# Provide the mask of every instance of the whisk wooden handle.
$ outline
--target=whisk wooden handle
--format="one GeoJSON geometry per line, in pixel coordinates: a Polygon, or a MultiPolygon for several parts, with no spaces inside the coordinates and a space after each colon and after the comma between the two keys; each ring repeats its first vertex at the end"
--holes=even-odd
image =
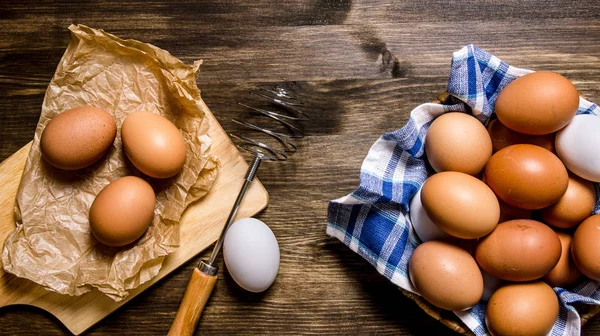
{"type": "Polygon", "coordinates": [[[202,312],[211,294],[217,279],[217,275],[209,275],[200,271],[197,267],[193,272],[174,321],[167,335],[172,336],[193,335],[202,312]]]}

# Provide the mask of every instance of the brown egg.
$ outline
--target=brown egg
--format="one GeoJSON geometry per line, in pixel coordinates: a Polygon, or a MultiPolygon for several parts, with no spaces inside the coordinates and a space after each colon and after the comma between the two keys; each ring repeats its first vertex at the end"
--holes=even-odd
{"type": "Polygon", "coordinates": [[[571,244],[571,249],[572,257],[578,269],[586,276],[596,281],[600,281],[600,243],[600,213],[586,218],[577,228],[573,236],[571,244]]]}
{"type": "Polygon", "coordinates": [[[471,255],[461,248],[445,242],[437,241],[428,241],[418,246],[413,253],[409,262],[409,275],[412,283],[421,295],[432,304],[440,308],[455,311],[465,310],[478,303],[483,293],[483,279],[480,271],[475,261],[471,255]]]}
{"type": "Polygon", "coordinates": [[[485,271],[498,278],[504,280],[517,282],[534,280],[542,277],[552,270],[559,260],[561,255],[561,243],[555,232],[543,223],[534,220],[520,219],[500,223],[491,234],[479,240],[475,253],[476,261],[485,271]]]}
{"type": "Polygon", "coordinates": [[[571,244],[572,238],[569,234],[562,232],[556,232],[556,233],[560,240],[562,249],[561,256],[557,264],[544,278],[545,282],[554,287],[566,287],[575,284],[581,276],[581,272],[577,269],[571,256],[571,244]]]}
{"type": "Polygon", "coordinates": [[[475,239],[483,236],[491,232],[497,224],[500,214],[500,210],[497,198],[489,187],[478,179],[468,174],[457,172],[442,172],[434,175],[425,181],[421,191],[421,200],[426,213],[437,226],[445,232],[455,237],[465,239],[475,239]]]}
{"type": "Polygon", "coordinates": [[[473,116],[460,112],[450,112],[437,117],[433,122],[427,132],[425,143],[425,149],[428,161],[436,172],[449,171],[457,171],[472,175],[479,174],[492,154],[492,145],[490,137],[482,123],[473,116]]]}
{"type": "Polygon", "coordinates": [[[535,210],[549,206],[559,201],[566,191],[568,184],[568,172],[558,157],[549,151],[541,147],[528,144],[518,144],[504,148],[493,155],[488,162],[485,169],[485,178],[486,182],[499,198],[506,203],[519,208],[535,210]]]}
{"type": "Polygon", "coordinates": [[[571,228],[577,225],[591,215],[596,203],[596,194],[594,186],[592,183],[573,174],[569,175],[568,186],[565,194],[561,197],[557,203],[549,207],[542,209],[541,216],[544,222],[557,228],[571,228]]]}
{"type": "Polygon", "coordinates": [[[501,200],[499,200],[500,210],[500,216],[499,223],[501,223],[509,220],[518,219],[531,219],[532,215],[532,210],[523,209],[512,206],[507,204],[501,200]]]}
{"type": "Polygon", "coordinates": [[[490,122],[487,128],[492,141],[493,152],[497,152],[503,148],[516,144],[530,144],[542,147],[552,152],[555,152],[554,143],[556,133],[554,133],[543,135],[532,135],[519,133],[509,129],[496,119],[490,122]]]}
{"type": "Polygon", "coordinates": [[[499,120],[507,127],[514,131],[526,134],[539,135],[548,134],[558,131],[567,125],[576,114],[579,104],[579,95],[575,86],[566,78],[558,74],[550,72],[534,72],[516,79],[507,85],[500,93],[495,105],[495,112],[499,120]]]}
{"type": "Polygon", "coordinates": [[[488,330],[492,335],[499,336],[544,336],[548,334],[552,328],[558,316],[559,310],[559,302],[557,296],[550,286],[543,282],[535,282],[504,285],[494,292],[491,297],[486,308],[485,320],[488,330]]]}
{"type": "Polygon", "coordinates": [[[124,121],[122,127],[122,137],[124,149],[127,156],[134,166],[143,173],[151,177],[158,178],[169,178],[179,173],[185,163],[186,153],[186,147],[184,139],[178,128],[167,119],[157,114],[146,112],[136,112],[129,115],[124,121]]]}
{"type": "Polygon", "coordinates": [[[91,106],[82,106],[68,110],[57,115],[47,124],[42,133],[40,141],[40,148],[43,158],[54,167],[67,170],[78,170],[91,165],[105,155],[114,141],[117,129],[115,121],[110,114],[99,108],[91,106]]]}
{"type": "Polygon", "coordinates": [[[155,204],[155,194],[150,184],[138,177],[132,176],[127,176],[114,181],[105,187],[97,196],[92,204],[89,214],[89,219],[91,230],[96,239],[107,246],[123,246],[131,243],[141,237],[153,220],[155,204]]]}

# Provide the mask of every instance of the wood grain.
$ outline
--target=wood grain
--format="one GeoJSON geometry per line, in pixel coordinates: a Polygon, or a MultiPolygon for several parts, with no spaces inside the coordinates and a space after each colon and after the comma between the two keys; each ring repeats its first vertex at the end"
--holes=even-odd
{"type": "MultiPolygon", "coordinates": [[[[571,79],[583,95],[596,102],[600,101],[600,2],[594,0],[562,2],[543,0],[428,1],[356,0],[225,1],[201,0],[126,2],[100,0],[77,3],[72,0],[46,2],[4,0],[0,4],[0,159],[6,158],[31,140],[47,85],[68,42],[67,25],[78,22],[125,37],[153,43],[189,63],[197,59],[205,60],[197,81],[204,99],[226,131],[241,131],[230,119],[247,113],[235,102],[248,100],[247,89],[281,81],[298,83],[297,95],[307,102],[311,120],[303,125],[307,136],[298,143],[300,149],[288,162],[263,164],[257,174],[270,194],[270,206],[257,217],[272,227],[281,248],[281,269],[274,285],[263,295],[250,294],[238,288],[222,265],[217,284],[200,320],[197,334],[207,335],[334,334],[456,335],[424,312],[359,257],[325,233],[328,200],[346,195],[357,186],[360,165],[371,145],[383,133],[403,126],[412,108],[435,98],[447,85],[451,54],[467,43],[474,43],[518,67],[559,72],[571,79]]],[[[139,335],[168,333],[196,260],[184,265],[88,331],[90,335],[122,334],[139,335]]],[[[14,307],[0,309],[0,333],[13,335],[37,333],[60,335],[69,333],[58,321],[38,309],[14,307]]],[[[596,316],[583,327],[583,335],[600,334],[600,318],[596,316]]],[[[208,251],[198,257],[206,259],[208,251]]]]}

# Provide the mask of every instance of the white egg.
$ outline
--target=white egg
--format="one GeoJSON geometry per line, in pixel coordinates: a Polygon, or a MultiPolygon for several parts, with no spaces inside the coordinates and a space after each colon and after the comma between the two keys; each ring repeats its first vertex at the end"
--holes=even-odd
{"type": "Polygon", "coordinates": [[[577,175],[585,179],[595,182],[600,182],[600,142],[600,117],[593,115],[585,114],[587,115],[576,115],[568,125],[557,133],[555,141],[556,153],[568,169],[577,175]]]}
{"type": "Polygon", "coordinates": [[[223,244],[223,250],[224,260],[228,271],[237,284],[243,288],[251,292],[261,292],[269,288],[274,281],[278,272],[280,260],[280,253],[278,244],[275,236],[268,226],[261,221],[253,218],[244,218],[238,220],[231,225],[227,231],[223,244]]]}
{"type": "Polygon", "coordinates": [[[410,203],[410,218],[415,232],[422,242],[433,240],[441,240],[449,242],[453,242],[457,239],[444,232],[431,220],[425,211],[421,202],[421,187],[412,199],[410,203]]]}

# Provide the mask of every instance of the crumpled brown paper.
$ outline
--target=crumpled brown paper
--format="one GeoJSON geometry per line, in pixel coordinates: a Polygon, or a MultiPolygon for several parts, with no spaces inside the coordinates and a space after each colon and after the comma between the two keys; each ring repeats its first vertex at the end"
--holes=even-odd
{"type": "Polygon", "coordinates": [[[154,277],[158,272],[166,255],[173,251],[179,245],[179,220],[186,207],[206,194],[217,176],[218,160],[210,154],[211,141],[207,134],[209,126],[196,81],[200,60],[189,67],[165,51],[151,45],[131,40],[123,40],[107,33],[80,25],[71,25],[72,38],[47,90],[38,124],[17,195],[15,211],[16,229],[7,237],[2,254],[2,262],[7,272],[32,280],[50,290],[69,295],[81,295],[95,287],[117,301],[127,296],[127,292],[154,277]],[[118,128],[117,137],[108,155],[92,166],[76,172],[67,172],[51,167],[42,159],[39,148],[40,136],[47,123],[58,113],[82,105],[95,105],[114,115],[118,128]],[[142,176],[154,186],[157,198],[154,221],[140,240],[123,248],[109,248],[97,242],[89,230],[88,211],[96,195],[110,182],[127,175],[142,176]],[[187,158],[181,174],[167,180],[149,179],[136,170],[129,162],[121,149],[120,127],[127,114],[141,110],[158,113],[168,118],[183,132],[187,148],[187,158]]]}

